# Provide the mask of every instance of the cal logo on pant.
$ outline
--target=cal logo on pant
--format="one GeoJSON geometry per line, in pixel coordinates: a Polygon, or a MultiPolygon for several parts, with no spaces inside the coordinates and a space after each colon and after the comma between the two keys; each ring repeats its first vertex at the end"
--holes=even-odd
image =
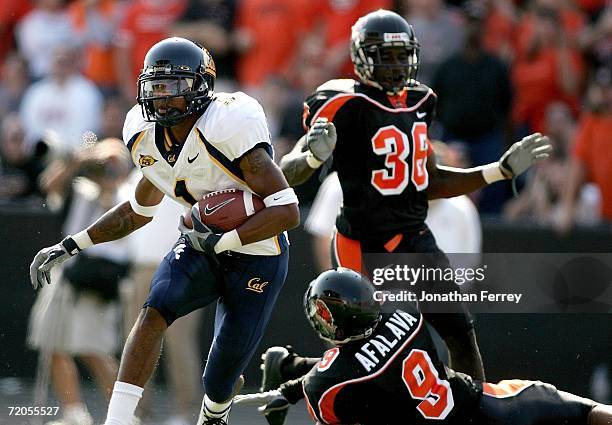
{"type": "Polygon", "coordinates": [[[266,281],[262,282],[260,278],[256,277],[251,279],[247,282],[247,286],[246,289],[254,292],[261,293],[263,292],[263,288],[270,282],[266,281]]]}

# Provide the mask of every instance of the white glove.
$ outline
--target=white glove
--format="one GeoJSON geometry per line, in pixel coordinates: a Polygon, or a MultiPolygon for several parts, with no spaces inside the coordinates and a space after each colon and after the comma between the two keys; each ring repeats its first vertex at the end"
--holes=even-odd
{"type": "Polygon", "coordinates": [[[273,390],[260,393],[248,394],[235,396],[233,400],[234,404],[251,405],[258,406],[257,410],[264,415],[269,425],[283,425],[290,405],[288,401],[282,394],[280,390],[273,390]]]}
{"type": "Polygon", "coordinates": [[[266,391],[266,392],[246,394],[240,395],[236,395],[233,400],[234,404],[239,405],[243,405],[264,406],[271,401],[279,397],[283,397],[279,390],[266,391]]]}
{"type": "Polygon", "coordinates": [[[317,161],[325,162],[332,154],[335,147],[337,138],[335,126],[332,122],[329,122],[327,118],[318,118],[310,128],[306,136],[306,145],[317,161]]]}
{"type": "Polygon", "coordinates": [[[50,275],[50,270],[57,265],[62,263],[78,253],[80,250],[72,237],[68,236],[58,244],[43,249],[38,252],[30,266],[30,277],[32,286],[35,290],[43,286],[45,282],[51,284],[50,275]]]}
{"type": "Polygon", "coordinates": [[[510,178],[517,177],[524,172],[535,163],[540,161],[549,157],[553,148],[547,136],[543,136],[539,133],[535,133],[525,137],[520,141],[513,144],[502,156],[499,162],[502,172],[506,178],[510,178]]]}

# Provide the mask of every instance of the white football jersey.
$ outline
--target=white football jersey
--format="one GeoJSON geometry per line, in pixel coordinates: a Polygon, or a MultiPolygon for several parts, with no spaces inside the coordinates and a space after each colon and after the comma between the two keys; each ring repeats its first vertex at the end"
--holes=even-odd
{"type": "MultiPolygon", "coordinates": [[[[188,208],[207,193],[228,188],[236,188],[253,192],[246,183],[238,163],[244,154],[257,147],[261,147],[273,155],[269,132],[263,109],[256,100],[241,92],[216,94],[203,115],[199,118],[182,146],[173,142],[168,130],[163,127],[144,120],[139,105],[134,106],[127,114],[123,131],[123,138],[130,152],[134,163],[148,180],[166,195],[188,208]]],[[[254,255],[278,255],[288,242],[284,233],[276,237],[243,246],[234,251],[254,255]]]]}

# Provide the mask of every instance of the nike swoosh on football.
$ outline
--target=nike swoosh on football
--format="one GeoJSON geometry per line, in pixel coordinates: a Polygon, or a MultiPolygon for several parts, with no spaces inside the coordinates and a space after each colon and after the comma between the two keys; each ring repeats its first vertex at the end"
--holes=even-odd
{"type": "Polygon", "coordinates": [[[214,213],[221,208],[227,205],[236,199],[237,198],[231,198],[216,205],[210,208],[208,204],[205,205],[204,212],[204,216],[208,216],[214,213]]]}
{"type": "Polygon", "coordinates": [[[199,152],[195,157],[191,158],[188,157],[187,159],[188,163],[192,163],[198,158],[199,154],[199,152]]]}
{"type": "Polygon", "coordinates": [[[422,118],[426,116],[427,114],[427,112],[416,112],[417,118],[421,119],[422,118]]]}

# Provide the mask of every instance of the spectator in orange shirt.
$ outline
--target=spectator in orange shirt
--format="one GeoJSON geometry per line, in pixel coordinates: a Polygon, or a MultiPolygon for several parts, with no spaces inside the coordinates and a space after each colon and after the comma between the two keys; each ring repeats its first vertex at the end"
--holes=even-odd
{"type": "Polygon", "coordinates": [[[586,22],[585,15],[575,6],[571,0],[532,0],[529,5],[527,11],[523,16],[520,21],[517,28],[515,40],[515,48],[519,56],[531,48],[531,42],[540,22],[537,15],[541,11],[552,11],[556,16],[557,20],[557,24],[566,36],[571,46],[575,43],[580,32],[585,26],[586,22]]]}
{"type": "Polygon", "coordinates": [[[14,0],[0,0],[0,58],[5,58],[8,53],[15,48],[14,32],[16,24],[29,12],[32,7],[30,1],[26,0],[22,0],[18,1],[14,0]]]}
{"type": "Polygon", "coordinates": [[[314,21],[314,14],[317,8],[312,0],[243,0],[238,5],[236,25],[236,46],[238,50],[237,76],[239,84],[246,90],[252,93],[270,76],[275,75],[289,78],[289,69],[296,55],[301,49],[301,42],[310,30],[314,21]]]}
{"type": "Polygon", "coordinates": [[[589,110],[585,112],[579,124],[573,150],[573,157],[569,168],[563,201],[563,212],[555,227],[561,233],[567,232],[573,225],[577,197],[579,190],[585,181],[592,181],[599,187],[601,195],[601,216],[607,223],[612,223],[612,149],[610,149],[610,138],[612,134],[612,76],[608,68],[597,73],[596,79],[589,88],[587,98],[589,110]]]}
{"type": "Polygon", "coordinates": [[[607,0],[575,0],[575,2],[580,8],[582,10],[589,14],[589,15],[593,16],[600,12],[604,7],[605,9],[607,0]]]}
{"type": "Polygon", "coordinates": [[[496,55],[505,62],[510,63],[514,57],[514,48],[513,44],[515,27],[517,23],[517,10],[512,0],[486,0],[484,3],[487,9],[487,15],[485,19],[485,25],[483,37],[483,46],[485,50],[496,55]]]}
{"type": "Polygon", "coordinates": [[[323,54],[325,55],[322,64],[326,69],[331,78],[356,78],[353,71],[354,66],[350,59],[348,46],[351,34],[351,29],[358,18],[378,9],[392,9],[393,2],[389,0],[323,0],[320,5],[320,10],[318,14],[322,19],[323,54]]]}
{"type": "Polygon", "coordinates": [[[132,102],[136,95],[136,81],[142,67],[146,53],[157,42],[169,36],[168,32],[187,7],[188,0],[135,0],[129,4],[115,39],[116,47],[115,64],[116,74],[119,79],[120,90],[124,96],[132,102]]]}
{"type": "Polygon", "coordinates": [[[548,105],[555,101],[563,101],[569,104],[576,115],[578,107],[578,98],[583,72],[583,62],[579,51],[571,47],[563,28],[559,14],[555,9],[545,8],[538,8],[531,12],[529,19],[534,19],[533,32],[526,48],[517,50],[518,55],[512,70],[512,78],[516,95],[513,113],[513,120],[520,132],[532,132],[543,131],[544,125],[544,115],[548,105]]]}
{"type": "Polygon", "coordinates": [[[107,94],[112,93],[116,90],[118,81],[114,69],[113,50],[112,41],[121,17],[122,8],[118,0],[77,0],[69,6],[70,17],[83,48],[84,55],[83,74],[100,88],[103,93],[107,94]]]}

